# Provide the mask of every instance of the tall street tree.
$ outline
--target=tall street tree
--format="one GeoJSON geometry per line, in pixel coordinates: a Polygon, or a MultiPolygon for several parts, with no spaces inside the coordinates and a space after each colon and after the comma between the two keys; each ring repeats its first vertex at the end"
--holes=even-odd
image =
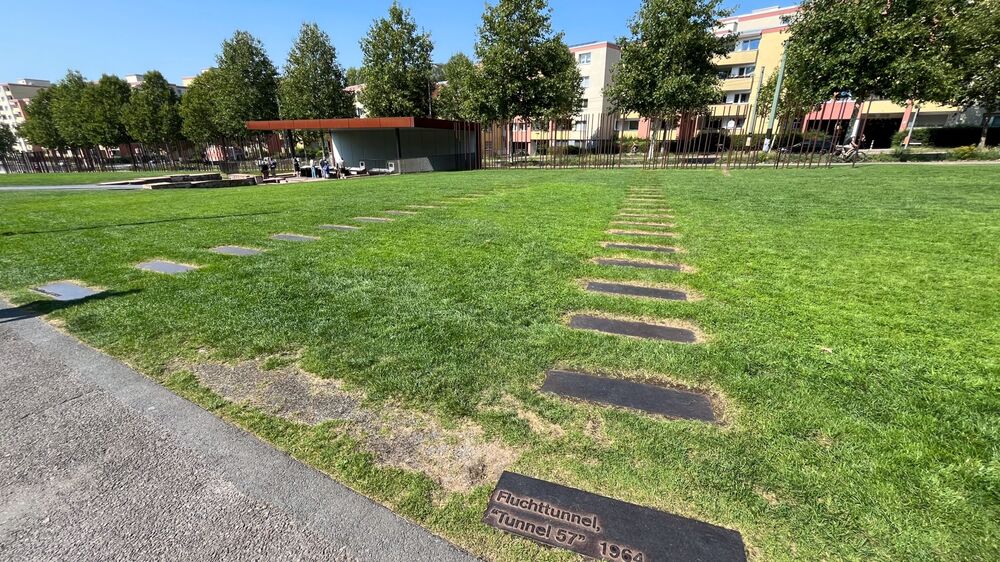
{"type": "Polygon", "coordinates": [[[500,0],[494,5],[488,5],[484,11],[475,50],[480,63],[478,71],[473,74],[470,88],[476,114],[483,120],[488,122],[509,121],[517,117],[530,121],[565,118],[577,113],[581,104],[581,77],[572,54],[563,40],[563,34],[553,32],[551,24],[551,11],[546,0],[500,0]]]}
{"type": "Polygon", "coordinates": [[[431,113],[432,73],[431,53],[433,48],[429,33],[419,31],[409,11],[402,8],[395,1],[390,7],[387,17],[375,20],[360,44],[363,54],[362,76],[365,87],[359,94],[359,99],[368,114],[373,117],[408,116],[427,116],[431,113]]]}
{"type": "Polygon", "coordinates": [[[236,31],[233,36],[222,43],[222,51],[217,58],[217,82],[215,90],[217,116],[214,120],[221,133],[229,138],[240,138],[246,136],[245,121],[276,119],[278,115],[277,92],[278,84],[276,68],[266,53],[261,42],[246,31],[236,31]]]}
{"type": "Polygon", "coordinates": [[[996,0],[969,0],[960,16],[949,19],[954,47],[949,55],[952,65],[958,72],[957,84],[951,102],[964,107],[978,106],[983,111],[979,148],[986,148],[988,127],[991,119],[1000,113],[1000,3],[996,0]]]}
{"type": "Polygon", "coordinates": [[[613,70],[613,82],[605,92],[615,109],[624,113],[635,112],[658,123],[672,122],[677,114],[701,111],[721,98],[720,81],[714,60],[732,51],[734,39],[727,35],[716,35],[715,30],[728,12],[720,8],[720,0],[645,0],[629,24],[630,36],[618,39],[623,57],[613,70]]]}
{"type": "MultiPolygon", "coordinates": [[[[887,98],[898,103],[947,100],[952,97],[957,82],[953,67],[947,63],[952,42],[948,40],[948,21],[954,17],[952,11],[964,3],[956,0],[912,0],[895,2],[884,0],[805,0],[799,13],[790,20],[786,73],[791,80],[811,90],[810,97],[819,100],[828,99],[843,91],[861,103],[874,96],[887,98]]],[[[853,117],[856,121],[862,104],[857,103],[853,117]]]]}
{"type": "Polygon", "coordinates": [[[464,53],[456,53],[442,67],[444,84],[440,86],[434,99],[434,116],[439,118],[457,120],[469,120],[474,118],[473,103],[470,94],[470,81],[476,69],[471,60],[464,53]]]}
{"type": "Polygon", "coordinates": [[[85,91],[93,87],[78,71],[69,71],[65,77],[54,85],[52,89],[51,110],[55,125],[66,145],[71,148],[80,148],[92,146],[87,133],[87,113],[84,108],[85,91]]]}
{"type": "Polygon", "coordinates": [[[67,147],[67,143],[59,133],[52,110],[52,103],[55,93],[54,87],[40,90],[27,106],[25,121],[18,127],[18,134],[33,145],[40,146],[52,151],[58,151],[67,147]]]}
{"type": "Polygon", "coordinates": [[[116,76],[110,75],[103,75],[97,83],[84,90],[81,108],[83,112],[85,132],[89,145],[112,147],[128,142],[129,138],[123,119],[123,112],[129,100],[131,88],[127,82],[116,76]]]}
{"type": "Polygon", "coordinates": [[[133,92],[124,110],[124,119],[128,133],[135,139],[148,146],[165,145],[180,139],[181,123],[177,95],[159,71],[153,70],[143,75],[143,81],[133,92]]]}
{"type": "Polygon", "coordinates": [[[330,37],[314,23],[303,23],[299,36],[289,53],[279,87],[280,115],[283,119],[330,118],[354,116],[353,97],[344,91],[345,83],[344,71],[337,59],[337,53],[330,41],[330,37]]]}
{"type": "Polygon", "coordinates": [[[192,81],[187,90],[181,98],[179,111],[182,118],[182,133],[184,137],[194,143],[207,143],[219,140],[222,135],[216,121],[218,113],[216,92],[219,79],[219,71],[213,68],[201,73],[192,81]]]}
{"type": "Polygon", "coordinates": [[[16,142],[16,137],[13,131],[6,125],[0,123],[0,155],[6,155],[13,152],[16,142]]]}

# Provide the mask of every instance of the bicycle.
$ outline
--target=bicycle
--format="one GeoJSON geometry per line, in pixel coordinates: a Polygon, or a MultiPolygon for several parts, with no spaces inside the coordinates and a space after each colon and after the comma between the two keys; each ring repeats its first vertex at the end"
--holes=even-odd
{"type": "Polygon", "coordinates": [[[849,163],[857,163],[866,161],[868,157],[867,153],[849,144],[845,145],[838,145],[834,151],[834,155],[840,162],[849,163]]]}

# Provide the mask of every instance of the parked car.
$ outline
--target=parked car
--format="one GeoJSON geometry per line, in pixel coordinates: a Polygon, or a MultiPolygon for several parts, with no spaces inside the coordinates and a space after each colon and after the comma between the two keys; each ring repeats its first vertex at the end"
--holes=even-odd
{"type": "Polygon", "coordinates": [[[828,140],[806,140],[787,147],[783,147],[779,149],[780,152],[797,154],[800,153],[819,153],[821,154],[829,152],[833,149],[833,143],[828,140]]]}

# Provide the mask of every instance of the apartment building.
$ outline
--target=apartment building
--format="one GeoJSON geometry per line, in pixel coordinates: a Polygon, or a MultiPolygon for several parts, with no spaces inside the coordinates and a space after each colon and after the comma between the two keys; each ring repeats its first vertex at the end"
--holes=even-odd
{"type": "MultiPolygon", "coordinates": [[[[0,84],[0,126],[6,126],[16,133],[17,126],[24,122],[26,117],[27,106],[31,99],[44,88],[51,86],[50,81],[33,79],[21,79],[16,82],[0,84]]],[[[15,150],[23,152],[30,151],[33,147],[20,137],[16,138],[15,150]]]]}
{"type": "Polygon", "coordinates": [[[529,124],[520,120],[513,124],[512,147],[515,152],[531,154],[546,150],[552,146],[573,146],[581,149],[590,148],[602,141],[613,139],[617,120],[611,113],[611,107],[604,94],[605,87],[611,83],[613,67],[621,60],[621,47],[606,41],[599,41],[570,46],[582,79],[581,85],[583,89],[580,112],[565,121],[529,124]]]}
{"type": "MultiPolygon", "coordinates": [[[[735,48],[730,54],[718,60],[719,75],[722,80],[722,98],[718,104],[711,107],[712,115],[716,117],[710,127],[735,130],[743,128],[747,119],[756,117],[756,130],[762,129],[764,116],[755,113],[755,106],[762,96],[772,96],[773,92],[760,92],[762,84],[779,69],[786,41],[789,37],[787,19],[800,11],[798,6],[786,7],[768,7],[723,19],[717,34],[736,34],[735,48]]],[[[875,148],[888,147],[893,134],[908,127],[915,120],[916,127],[935,127],[958,124],[966,120],[961,108],[936,104],[922,104],[918,109],[911,103],[904,106],[885,100],[855,100],[848,98],[833,100],[831,91],[831,100],[815,111],[806,115],[798,125],[804,130],[813,129],[828,131],[841,130],[846,134],[856,103],[862,104],[866,142],[875,148]]]]}

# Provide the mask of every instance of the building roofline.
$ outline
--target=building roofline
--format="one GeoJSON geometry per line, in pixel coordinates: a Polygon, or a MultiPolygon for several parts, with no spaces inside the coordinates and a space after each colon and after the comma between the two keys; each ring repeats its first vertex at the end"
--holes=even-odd
{"type": "Polygon", "coordinates": [[[571,52],[575,51],[584,50],[588,48],[601,47],[605,47],[620,50],[620,48],[617,44],[604,40],[606,41],[598,41],[569,45],[568,47],[571,52]]]}

